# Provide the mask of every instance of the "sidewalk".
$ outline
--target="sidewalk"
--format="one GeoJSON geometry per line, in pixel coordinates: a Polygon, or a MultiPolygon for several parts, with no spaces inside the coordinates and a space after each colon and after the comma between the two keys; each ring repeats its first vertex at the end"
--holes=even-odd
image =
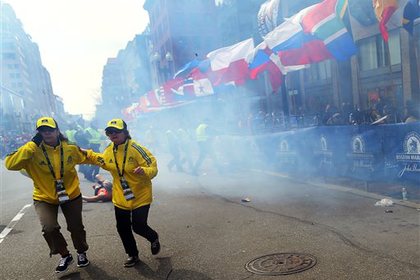
{"type": "Polygon", "coordinates": [[[413,186],[405,186],[396,184],[382,183],[380,182],[368,183],[345,178],[330,178],[326,179],[320,178],[312,178],[304,180],[289,176],[289,175],[278,172],[265,171],[253,169],[252,171],[289,179],[289,180],[312,185],[319,187],[331,189],[350,193],[379,200],[386,198],[391,199],[395,205],[396,204],[416,209],[420,209],[420,188],[413,186]],[[409,195],[408,200],[402,201],[401,192],[402,186],[406,188],[409,195]]]}

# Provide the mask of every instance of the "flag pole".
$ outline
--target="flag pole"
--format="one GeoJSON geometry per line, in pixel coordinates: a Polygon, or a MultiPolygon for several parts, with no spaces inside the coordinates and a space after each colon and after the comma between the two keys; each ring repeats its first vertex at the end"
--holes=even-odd
{"type": "MultiPolygon", "coordinates": [[[[420,32],[415,32],[417,31],[413,30],[414,35],[412,39],[413,39],[414,51],[414,55],[416,63],[417,71],[417,78],[418,76],[417,83],[417,89],[420,90],[420,59],[419,54],[420,56],[419,46],[418,42],[420,41],[419,39],[420,35],[419,37],[420,32]]],[[[412,28],[415,29],[415,26],[412,28]]]]}
{"type": "Polygon", "coordinates": [[[282,98],[283,108],[285,120],[285,125],[288,129],[289,121],[289,108],[287,92],[286,83],[286,76],[284,75],[282,75],[282,79],[281,88],[282,98]]]}

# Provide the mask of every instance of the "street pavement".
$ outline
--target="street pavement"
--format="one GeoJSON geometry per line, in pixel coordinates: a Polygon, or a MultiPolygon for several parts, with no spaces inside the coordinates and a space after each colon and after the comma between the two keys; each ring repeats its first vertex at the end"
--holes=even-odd
{"type": "MultiPolygon", "coordinates": [[[[162,163],[158,176],[154,181],[154,199],[149,216],[149,224],[159,233],[162,246],[161,254],[151,256],[149,243],[140,237],[136,237],[139,246],[141,263],[133,268],[123,268],[126,256],[116,230],[112,203],[84,203],[83,215],[89,246],[88,257],[91,262],[90,266],[80,269],[73,265],[65,275],[55,276],[54,269],[58,262],[58,256],[49,257],[47,245],[43,239],[37,216],[32,205],[26,212],[0,244],[0,279],[211,279],[396,279],[418,279],[420,272],[420,213],[418,204],[399,202],[390,208],[373,206],[380,197],[361,191],[353,192],[345,188],[316,182],[300,182],[275,173],[253,170],[221,176],[210,169],[198,176],[191,176],[184,173],[169,172],[162,163]],[[264,276],[253,274],[245,269],[245,265],[254,258],[275,253],[287,253],[310,254],[318,260],[315,266],[303,272],[282,276],[264,276]]],[[[8,223],[4,216],[11,219],[26,204],[30,203],[30,186],[25,178],[17,172],[5,175],[2,171],[1,190],[1,218],[2,230],[8,223]],[[16,190],[19,195],[11,195],[11,189],[16,190]]],[[[74,255],[75,253],[63,218],[60,214],[60,225],[74,255]]],[[[81,179],[81,188],[84,193],[91,194],[91,183],[81,179]]]]}

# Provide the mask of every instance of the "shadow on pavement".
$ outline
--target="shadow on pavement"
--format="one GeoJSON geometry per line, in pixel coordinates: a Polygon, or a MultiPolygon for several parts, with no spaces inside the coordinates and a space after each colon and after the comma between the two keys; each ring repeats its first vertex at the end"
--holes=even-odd
{"type": "Polygon", "coordinates": [[[138,272],[141,275],[148,279],[167,279],[168,274],[171,272],[172,268],[171,258],[169,257],[164,257],[160,258],[156,258],[159,263],[157,270],[155,271],[152,269],[145,263],[141,261],[140,262],[135,268],[138,272]]]}

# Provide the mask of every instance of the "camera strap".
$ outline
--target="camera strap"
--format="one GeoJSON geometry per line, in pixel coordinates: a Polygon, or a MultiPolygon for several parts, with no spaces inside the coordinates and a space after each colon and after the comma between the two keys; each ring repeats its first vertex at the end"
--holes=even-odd
{"type": "Polygon", "coordinates": [[[123,178],[125,165],[127,156],[128,145],[129,143],[129,139],[127,139],[124,150],[124,154],[122,166],[122,172],[119,168],[119,167],[116,156],[118,146],[114,146],[113,149],[113,151],[114,159],[118,174],[121,177],[119,178],[123,178]]]}
{"type": "Polygon", "coordinates": [[[113,152],[115,163],[120,180],[121,186],[123,191],[124,197],[127,201],[132,200],[135,198],[135,197],[126,180],[124,177],[124,170],[127,156],[127,152],[129,143],[129,139],[127,139],[124,150],[124,154],[122,166],[122,170],[119,169],[119,167],[116,156],[118,146],[114,146],[113,148],[113,152]]]}
{"type": "Polygon", "coordinates": [[[47,153],[45,146],[41,143],[41,148],[48,164],[49,169],[52,176],[54,178],[55,186],[58,198],[59,204],[62,204],[68,201],[69,201],[69,197],[65,189],[63,179],[64,174],[64,170],[63,157],[64,159],[63,152],[63,147],[61,142],[59,143],[60,147],[60,177],[57,179],[55,175],[53,167],[47,153]]]}
{"type": "Polygon", "coordinates": [[[63,147],[61,141],[60,143],[60,178],[57,179],[55,175],[53,167],[47,153],[46,149],[43,144],[40,145],[47,162],[50,172],[52,176],[55,180],[59,180],[63,178],[64,174],[64,170],[63,157],[64,159],[63,152],[63,147]]]}

